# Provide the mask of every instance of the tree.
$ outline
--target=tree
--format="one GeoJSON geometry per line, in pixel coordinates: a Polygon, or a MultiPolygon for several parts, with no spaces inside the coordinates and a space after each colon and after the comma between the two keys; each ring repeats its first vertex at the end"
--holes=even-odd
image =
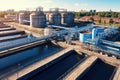
{"type": "Polygon", "coordinates": [[[104,21],[104,24],[106,24],[106,21],[104,21]]]}
{"type": "Polygon", "coordinates": [[[120,13],[118,13],[118,18],[120,18],[120,13]]]}
{"type": "Polygon", "coordinates": [[[112,12],[112,17],[114,18],[118,18],[118,14],[120,13],[117,12],[112,12]]]}
{"type": "Polygon", "coordinates": [[[101,17],[98,21],[99,25],[101,22],[101,17]]]}
{"type": "Polygon", "coordinates": [[[92,17],[90,17],[90,21],[94,22],[94,18],[92,17]]]}
{"type": "Polygon", "coordinates": [[[114,22],[112,18],[109,20],[109,24],[113,24],[114,22]]]}
{"type": "Polygon", "coordinates": [[[90,16],[90,12],[88,12],[87,11],[86,16],[90,16]]]}

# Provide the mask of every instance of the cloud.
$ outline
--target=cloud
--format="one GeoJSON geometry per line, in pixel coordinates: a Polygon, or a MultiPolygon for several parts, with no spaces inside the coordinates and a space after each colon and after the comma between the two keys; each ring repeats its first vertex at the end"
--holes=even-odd
{"type": "Polygon", "coordinates": [[[73,5],[77,7],[80,6],[88,6],[88,4],[86,3],[76,3],[73,5]]]}

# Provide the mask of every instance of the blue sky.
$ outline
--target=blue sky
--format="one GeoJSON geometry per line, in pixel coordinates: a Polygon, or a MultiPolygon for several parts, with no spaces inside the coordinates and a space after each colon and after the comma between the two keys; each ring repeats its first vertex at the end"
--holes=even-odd
{"type": "Polygon", "coordinates": [[[96,9],[98,11],[106,11],[112,9],[114,11],[120,11],[120,0],[0,0],[0,10],[13,9],[17,10],[29,8],[34,8],[38,6],[42,6],[44,9],[45,10],[49,10],[49,8],[59,7],[60,8],[65,8],[69,10],[76,11],[80,11],[81,9],[85,10],[96,9]]]}

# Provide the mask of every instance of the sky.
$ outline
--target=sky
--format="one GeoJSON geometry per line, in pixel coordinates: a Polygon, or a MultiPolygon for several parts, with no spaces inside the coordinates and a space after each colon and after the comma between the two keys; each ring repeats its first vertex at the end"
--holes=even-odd
{"type": "Polygon", "coordinates": [[[92,9],[92,10],[96,9],[94,10],[101,11],[109,11],[111,9],[113,11],[120,11],[120,0],[0,0],[0,10],[5,10],[9,9],[22,10],[28,8],[35,8],[39,6],[42,6],[45,11],[48,10],[50,9],[48,8],[56,8],[54,7],[60,8],[64,8],[68,10],[69,11],[75,11],[86,10],[88,11],[92,9]]]}

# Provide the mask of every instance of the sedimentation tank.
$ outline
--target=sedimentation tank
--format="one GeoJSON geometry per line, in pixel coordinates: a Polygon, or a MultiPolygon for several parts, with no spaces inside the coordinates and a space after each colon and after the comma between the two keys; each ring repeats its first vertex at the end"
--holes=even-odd
{"type": "Polygon", "coordinates": [[[74,20],[75,16],[74,13],[70,12],[64,12],[66,13],[62,13],[62,24],[70,25],[74,24],[74,20]]]}
{"type": "Polygon", "coordinates": [[[32,13],[30,16],[30,26],[33,27],[38,28],[42,28],[46,27],[46,15],[44,13],[42,8],[40,7],[36,9],[36,12],[32,13]]]}

